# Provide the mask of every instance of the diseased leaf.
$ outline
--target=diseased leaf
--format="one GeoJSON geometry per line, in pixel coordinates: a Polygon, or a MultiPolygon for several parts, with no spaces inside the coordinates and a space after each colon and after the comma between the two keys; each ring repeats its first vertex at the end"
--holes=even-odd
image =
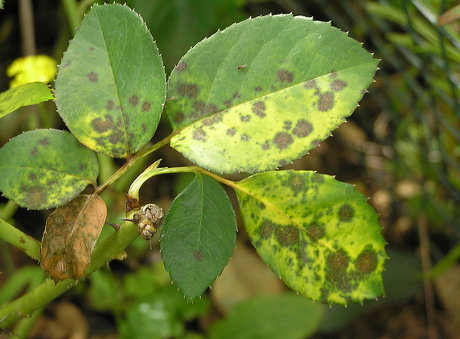
{"type": "Polygon", "coordinates": [[[112,4],[93,7],[83,20],[79,29],[70,43],[59,68],[56,83],[56,103],[60,114],[73,134],[84,144],[94,150],[113,157],[124,158],[137,151],[151,139],[158,125],[165,97],[165,73],[158,50],[142,19],[126,6],[112,4]]]}
{"type": "Polygon", "coordinates": [[[80,279],[84,277],[84,273],[90,262],[92,252],[106,219],[107,213],[107,209],[104,201],[99,195],[80,195],[67,204],[56,209],[47,219],[40,252],[40,262],[42,267],[49,275],[53,280],[58,281],[68,279],[80,279]]]}
{"type": "Polygon", "coordinates": [[[249,19],[215,34],[199,43],[184,56],[172,72],[168,82],[168,98],[166,112],[173,127],[179,133],[171,139],[171,146],[198,165],[219,172],[253,172],[276,168],[302,156],[324,139],[350,115],[372,81],[377,62],[360,44],[329,24],[291,15],[277,15],[249,19]]]}
{"type": "Polygon", "coordinates": [[[293,339],[300,339],[305,338],[314,333],[319,326],[325,311],[325,306],[320,304],[315,304],[301,296],[290,294],[274,295],[259,296],[248,300],[239,304],[232,309],[228,317],[215,323],[211,328],[210,335],[210,339],[231,339],[235,338],[242,339],[266,338],[275,339],[282,339],[286,338],[293,339]]]}
{"type": "Polygon", "coordinates": [[[8,90],[0,94],[0,118],[12,112],[21,107],[35,104],[53,99],[53,97],[48,86],[44,83],[38,82],[34,82],[15,87],[8,90]]]}
{"type": "Polygon", "coordinates": [[[50,129],[40,129],[26,132],[17,136],[12,139],[0,149],[0,189],[5,196],[17,202],[20,206],[32,209],[43,209],[52,208],[64,204],[76,196],[89,184],[95,184],[99,170],[99,165],[95,153],[83,146],[69,132],[50,129]]]}
{"type": "Polygon", "coordinates": [[[171,278],[183,292],[186,297],[195,298],[205,291],[221,272],[227,263],[235,245],[236,237],[236,223],[235,214],[229,199],[221,185],[216,182],[208,176],[198,174],[189,186],[175,198],[165,217],[160,239],[162,258],[166,269],[169,273],[171,278]]]}
{"type": "Polygon", "coordinates": [[[384,293],[382,279],[383,266],[386,256],[384,251],[385,241],[382,236],[376,213],[367,203],[366,198],[356,191],[351,185],[336,181],[333,177],[306,171],[273,171],[254,175],[239,182],[237,193],[242,216],[251,241],[262,258],[288,286],[310,298],[321,302],[345,304],[349,301],[361,301],[367,298],[376,298],[384,293]]]}

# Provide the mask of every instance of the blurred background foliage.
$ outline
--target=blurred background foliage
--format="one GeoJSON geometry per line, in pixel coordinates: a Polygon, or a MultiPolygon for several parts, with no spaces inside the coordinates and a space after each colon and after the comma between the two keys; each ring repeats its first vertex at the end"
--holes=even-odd
{"type": "MultiPolygon", "coordinates": [[[[339,180],[355,183],[360,191],[370,197],[370,202],[379,212],[390,258],[384,275],[386,298],[343,307],[314,304],[304,298],[291,293],[254,253],[241,224],[238,244],[224,273],[201,299],[188,303],[170,282],[160,260],[157,238],[151,245],[138,238],[127,250],[127,259],[115,261],[33,316],[18,324],[13,332],[35,338],[67,338],[71,337],[114,338],[302,338],[310,336],[317,338],[406,338],[411,337],[456,338],[460,329],[460,226],[460,28],[459,1],[437,0],[192,0],[128,0],[127,4],[141,14],[157,42],[168,74],[183,54],[197,42],[216,31],[250,16],[291,12],[332,23],[359,41],[381,61],[374,84],[351,119],[309,155],[287,167],[299,169],[308,169],[336,175],[339,180]]],[[[95,1],[87,0],[35,1],[6,1],[0,15],[0,91],[7,90],[11,79],[6,76],[6,68],[17,58],[31,54],[46,54],[59,61],[81,17],[95,1]]],[[[20,252],[0,241],[0,305],[37,285],[43,278],[41,270],[20,252]]],[[[0,146],[20,132],[34,128],[65,128],[52,102],[38,107],[23,109],[2,119],[0,123],[0,146]]],[[[0,215],[37,239],[41,238],[45,220],[49,212],[24,211],[2,198],[0,202],[0,215]]],[[[189,175],[150,180],[140,195],[145,202],[154,201],[166,209],[174,197],[190,179],[189,175]]],[[[141,164],[103,194],[110,210],[108,221],[115,221],[124,215],[124,193],[136,174],[147,164],[141,164]]],[[[162,157],[164,165],[183,165],[187,162],[174,151],[168,148],[157,152],[151,160],[162,157]]],[[[121,163],[100,155],[101,169],[100,181],[104,181],[121,163]]],[[[154,139],[159,139],[171,131],[163,121],[154,139]]],[[[114,231],[107,228],[102,236],[114,231]]]]}

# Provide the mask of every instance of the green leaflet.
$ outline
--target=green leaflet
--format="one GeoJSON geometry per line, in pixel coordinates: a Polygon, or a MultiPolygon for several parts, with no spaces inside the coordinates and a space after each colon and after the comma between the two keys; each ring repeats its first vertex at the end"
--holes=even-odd
{"type": "Polygon", "coordinates": [[[386,256],[384,249],[385,244],[375,211],[367,204],[366,198],[355,190],[352,185],[336,181],[333,177],[306,171],[273,171],[254,175],[239,182],[237,192],[240,208],[246,228],[252,243],[261,257],[280,277],[291,288],[315,300],[323,302],[345,304],[349,301],[361,301],[367,298],[376,298],[384,293],[381,274],[386,256]]]}
{"type": "Polygon", "coordinates": [[[195,178],[186,189],[175,198],[165,218],[160,240],[162,258],[166,269],[169,273],[171,278],[183,292],[186,297],[195,298],[205,291],[221,272],[227,263],[235,245],[236,239],[236,221],[235,214],[230,201],[225,191],[221,185],[208,176],[197,174],[195,178]]]}
{"type": "Polygon", "coordinates": [[[130,156],[151,139],[157,127],[165,97],[165,73],[157,47],[141,18],[126,6],[114,4],[94,7],[85,17],[63,58],[57,76],[55,93],[57,106],[60,114],[73,134],[84,144],[94,150],[113,157],[121,158],[130,156]]]}
{"type": "Polygon", "coordinates": [[[75,197],[89,184],[95,184],[99,170],[98,162],[95,153],[80,144],[69,132],[50,129],[41,129],[26,132],[17,136],[12,139],[0,149],[0,189],[5,196],[17,202],[20,206],[32,209],[44,209],[51,208],[61,205],[75,197]]]}
{"type": "Polygon", "coordinates": [[[372,79],[378,62],[360,44],[329,24],[291,15],[278,15],[249,19],[226,29],[199,43],[186,54],[174,69],[168,82],[168,99],[166,112],[174,129],[180,132],[170,141],[172,146],[198,165],[219,172],[253,172],[276,168],[302,156],[324,139],[352,113],[372,79]]]}
{"type": "Polygon", "coordinates": [[[38,82],[34,82],[11,88],[0,94],[0,118],[8,114],[21,107],[35,104],[53,99],[53,97],[48,87],[45,83],[38,82]]]}
{"type": "Polygon", "coordinates": [[[211,326],[210,339],[231,339],[235,338],[242,339],[264,338],[279,339],[283,338],[296,339],[306,338],[314,333],[319,326],[325,311],[325,306],[320,304],[315,304],[304,297],[288,293],[280,295],[275,295],[257,296],[241,303],[234,307],[226,318],[215,323],[211,326]]]}

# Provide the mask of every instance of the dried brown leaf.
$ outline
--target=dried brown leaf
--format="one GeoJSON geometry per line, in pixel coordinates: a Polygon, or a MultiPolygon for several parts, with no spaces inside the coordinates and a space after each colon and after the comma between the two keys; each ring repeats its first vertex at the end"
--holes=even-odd
{"type": "Polygon", "coordinates": [[[42,267],[49,275],[53,280],[58,281],[66,279],[80,279],[84,277],[84,273],[90,262],[92,252],[95,244],[100,234],[106,218],[107,210],[104,200],[99,195],[80,195],[67,204],[59,207],[48,217],[42,241],[40,253],[42,267]]]}

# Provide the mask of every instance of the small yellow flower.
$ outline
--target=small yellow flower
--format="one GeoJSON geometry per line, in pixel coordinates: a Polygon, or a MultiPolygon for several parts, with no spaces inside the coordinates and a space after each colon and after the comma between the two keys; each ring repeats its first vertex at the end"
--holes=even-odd
{"type": "Polygon", "coordinates": [[[10,88],[24,84],[37,81],[47,83],[53,80],[57,71],[57,65],[55,60],[45,55],[37,55],[35,56],[28,56],[16,59],[7,69],[7,75],[10,77],[14,77],[10,83],[10,88]]]}

